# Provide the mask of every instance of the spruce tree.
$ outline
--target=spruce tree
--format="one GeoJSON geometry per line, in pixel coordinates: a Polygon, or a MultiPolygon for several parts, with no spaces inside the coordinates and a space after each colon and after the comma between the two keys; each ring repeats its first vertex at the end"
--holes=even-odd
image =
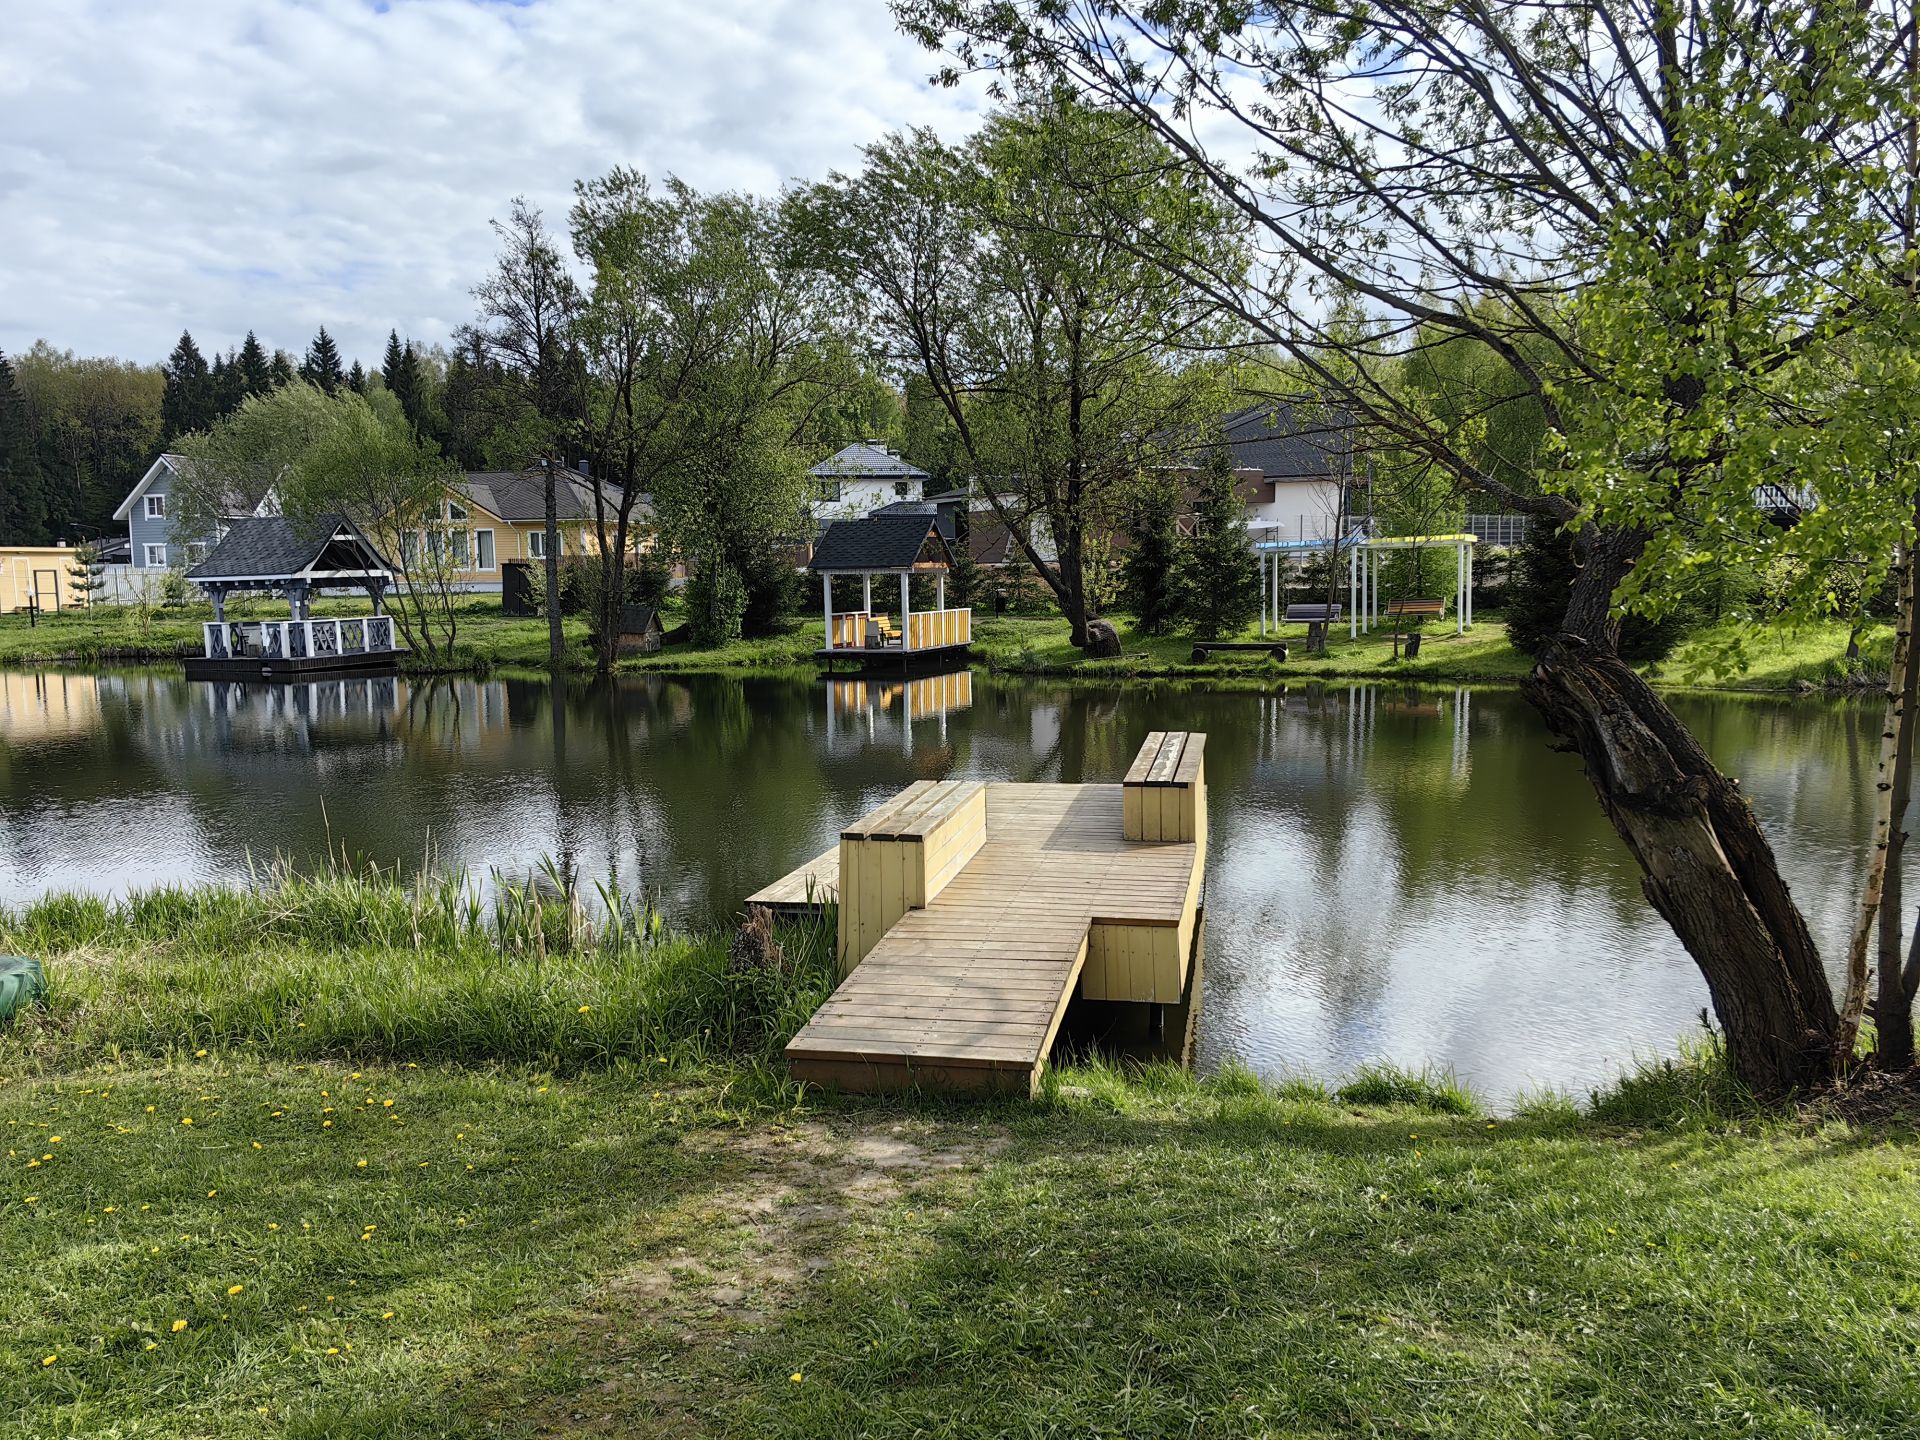
{"type": "Polygon", "coordinates": [[[291,355],[283,350],[276,350],[269,365],[269,379],[268,390],[276,389],[291,383],[296,377],[296,369],[291,355]]]}
{"type": "Polygon", "coordinates": [[[391,331],[381,372],[387,387],[394,394],[410,424],[418,430],[422,405],[422,379],[417,355],[409,339],[403,346],[396,331],[391,331]]]}
{"type": "Polygon", "coordinates": [[[387,388],[397,394],[399,387],[399,376],[402,363],[402,346],[396,329],[390,329],[381,367],[381,373],[387,388]]]}
{"type": "Polygon", "coordinates": [[[276,385],[272,359],[251,329],[235,357],[234,366],[238,373],[238,395],[241,400],[265,393],[276,385]]]}
{"type": "Polygon", "coordinates": [[[168,443],[183,435],[206,430],[216,417],[211,373],[207,362],[189,332],[184,331],[163,367],[164,379],[161,404],[162,442],[168,443]]]}
{"type": "Polygon", "coordinates": [[[354,393],[364,395],[366,391],[367,376],[360,362],[356,358],[349,370],[346,383],[348,388],[354,393]]]}
{"type": "Polygon", "coordinates": [[[346,377],[338,347],[323,325],[317,332],[307,351],[299,372],[302,378],[329,394],[336,393],[345,383],[346,377]]]}
{"type": "Polygon", "coordinates": [[[1195,500],[1194,531],[1186,546],[1182,573],[1183,611],[1198,638],[1211,639],[1240,632],[1258,613],[1260,583],[1251,536],[1244,522],[1244,506],[1239,495],[1230,454],[1223,444],[1212,448],[1199,472],[1195,500]]]}
{"type": "Polygon", "coordinates": [[[0,545],[43,545],[52,540],[47,523],[45,485],[26,402],[16,383],[11,361],[0,351],[0,545]]]}
{"type": "Polygon", "coordinates": [[[1121,561],[1122,602],[1135,613],[1137,629],[1144,634],[1161,634],[1177,616],[1179,608],[1178,572],[1181,555],[1177,518],[1180,495],[1179,485],[1160,471],[1142,476],[1128,497],[1125,512],[1127,547],[1121,561]]]}

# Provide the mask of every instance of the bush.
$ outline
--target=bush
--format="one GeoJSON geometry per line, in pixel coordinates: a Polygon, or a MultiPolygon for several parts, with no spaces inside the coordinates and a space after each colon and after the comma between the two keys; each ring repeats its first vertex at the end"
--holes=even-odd
{"type": "Polygon", "coordinates": [[[1442,1114],[1469,1116],[1478,1112],[1479,1106],[1472,1096],[1450,1073],[1427,1070],[1412,1072],[1388,1063],[1362,1065],[1352,1078],[1335,1092],[1336,1098],[1345,1103],[1359,1105],[1406,1105],[1442,1114]]]}
{"type": "Polygon", "coordinates": [[[692,644],[704,648],[716,647],[741,638],[747,606],[747,589],[738,573],[722,561],[703,564],[694,572],[686,588],[687,619],[692,644]]]}
{"type": "Polygon", "coordinates": [[[184,606],[189,601],[189,586],[184,569],[170,568],[163,572],[160,582],[160,600],[162,605],[170,608],[184,606]]]}

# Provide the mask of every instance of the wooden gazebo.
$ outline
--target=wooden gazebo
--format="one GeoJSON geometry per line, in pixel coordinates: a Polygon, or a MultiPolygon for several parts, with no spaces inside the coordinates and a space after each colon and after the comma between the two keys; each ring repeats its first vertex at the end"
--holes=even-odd
{"type": "Polygon", "coordinates": [[[205,561],[188,572],[188,578],[212,599],[214,619],[203,626],[203,654],[186,661],[188,679],[286,679],[345,671],[372,672],[395,670],[404,648],[398,642],[393,618],[383,612],[384,595],[394,582],[393,570],[359,529],[343,515],[334,514],[303,523],[279,515],[235,520],[205,561]],[[288,599],[289,618],[282,621],[229,621],[225,614],[225,599],[234,592],[278,591],[288,599]],[[371,596],[373,615],[353,618],[314,618],[310,610],[314,593],[329,589],[356,589],[371,596]]]}
{"type": "Polygon", "coordinates": [[[925,511],[880,514],[833,523],[819,536],[807,569],[822,578],[825,647],[816,653],[829,668],[839,659],[870,666],[931,666],[946,662],[965,662],[971,642],[971,609],[946,607],[946,579],[953,557],[930,508],[925,511]],[[850,581],[857,577],[862,585],[859,609],[835,610],[834,580],[850,581]],[[912,606],[911,581],[916,574],[931,578],[935,586],[935,608],[916,612],[912,606]],[[898,577],[898,620],[884,594],[880,609],[875,608],[875,578],[898,577]]]}

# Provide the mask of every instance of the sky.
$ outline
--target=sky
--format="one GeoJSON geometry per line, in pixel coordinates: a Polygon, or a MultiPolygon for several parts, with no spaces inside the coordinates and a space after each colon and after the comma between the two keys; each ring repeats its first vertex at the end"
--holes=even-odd
{"type": "Polygon", "coordinates": [[[524,194],[561,230],[573,182],[623,164],[700,186],[765,192],[857,164],[859,147],[900,126],[930,125],[951,141],[971,132],[985,103],[979,86],[944,91],[926,81],[939,59],[897,33],[881,0],[103,0],[0,0],[0,348],[12,353],[43,337],[59,348],[157,363],[188,328],[209,358],[255,330],[265,344],[299,353],[324,324],[349,358],[377,366],[390,327],[424,343],[445,342],[472,314],[470,294],[496,253],[489,222],[524,194]]]}

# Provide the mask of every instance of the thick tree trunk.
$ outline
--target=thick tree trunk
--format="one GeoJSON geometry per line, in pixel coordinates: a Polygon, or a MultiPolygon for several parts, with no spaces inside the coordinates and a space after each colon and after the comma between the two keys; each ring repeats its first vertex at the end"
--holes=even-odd
{"type": "Polygon", "coordinates": [[[1564,633],[1546,648],[1525,685],[1551,730],[1580,754],[1604,810],[1643,871],[1643,892],[1679,937],[1706,977],[1734,1070],[1756,1093],[1771,1096],[1818,1084],[1829,1076],[1839,1025],[1830,985],[1803,919],[1793,903],[1771,850],[1736,782],[1723,775],[1648,684],[1608,648],[1564,633]]]}

